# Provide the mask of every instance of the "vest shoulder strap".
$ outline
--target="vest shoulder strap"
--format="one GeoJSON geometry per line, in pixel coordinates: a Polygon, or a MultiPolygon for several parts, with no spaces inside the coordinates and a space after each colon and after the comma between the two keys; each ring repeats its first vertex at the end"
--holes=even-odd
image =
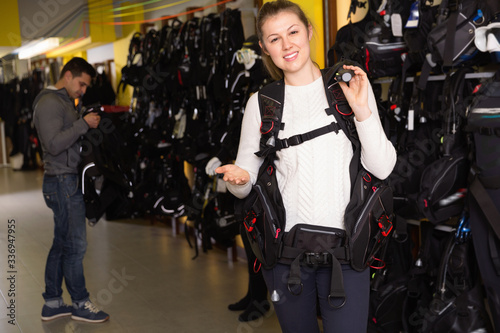
{"type": "Polygon", "coordinates": [[[282,117],[284,98],[284,91],[285,87],[284,80],[280,80],[271,83],[265,86],[258,92],[259,106],[261,117],[261,121],[260,134],[261,132],[260,151],[255,154],[260,157],[264,157],[275,151],[273,148],[275,147],[275,142],[278,137],[278,134],[280,130],[284,129],[284,124],[281,123],[282,117]]]}
{"type": "Polygon", "coordinates": [[[329,108],[324,111],[329,115],[333,115],[336,121],[323,127],[301,134],[295,135],[289,138],[282,139],[278,139],[278,134],[280,130],[284,129],[285,124],[281,122],[284,108],[284,93],[285,85],[283,80],[276,81],[263,87],[259,92],[259,105],[261,116],[261,137],[259,151],[254,154],[260,157],[265,157],[272,153],[304,142],[333,131],[338,134],[339,130],[343,130],[352,143],[355,151],[360,147],[353,120],[353,113],[335,77],[337,71],[340,65],[336,65],[321,71],[329,108]]]}

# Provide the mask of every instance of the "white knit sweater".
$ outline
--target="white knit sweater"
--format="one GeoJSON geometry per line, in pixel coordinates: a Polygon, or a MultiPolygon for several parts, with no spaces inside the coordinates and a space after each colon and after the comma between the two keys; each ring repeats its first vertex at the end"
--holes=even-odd
{"type": "MultiPolygon", "coordinates": [[[[351,143],[342,130],[338,134],[332,132],[301,144],[277,152],[277,179],[286,211],[286,232],[299,223],[305,223],[344,229],[343,221],[344,211],[350,197],[350,187],[349,166],[353,153],[351,143]]],[[[312,83],[304,86],[286,86],[283,115],[284,129],[278,134],[279,138],[285,138],[310,131],[330,124],[336,117],[326,114],[325,110],[328,106],[321,76],[312,83]]],[[[363,166],[374,175],[381,179],[387,178],[396,163],[395,149],[385,136],[379,119],[375,99],[370,87],[369,94],[369,105],[372,115],[363,122],[355,122],[362,146],[361,158],[363,166]]],[[[258,157],[253,153],[259,150],[261,118],[258,103],[258,97],[255,93],[249,100],[244,114],[239,148],[235,164],[249,172],[252,181],[244,185],[228,185],[229,190],[238,198],[244,198],[250,192],[252,184],[255,184],[258,171],[263,159],[258,157]]]]}

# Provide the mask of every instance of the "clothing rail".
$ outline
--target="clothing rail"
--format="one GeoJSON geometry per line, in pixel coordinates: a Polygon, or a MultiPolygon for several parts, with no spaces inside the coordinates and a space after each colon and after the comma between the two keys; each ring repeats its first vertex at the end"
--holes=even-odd
{"type": "MultiPolygon", "coordinates": [[[[465,75],[465,79],[475,79],[490,78],[494,76],[496,72],[492,72],[489,71],[485,72],[479,72],[469,73],[465,75]]],[[[445,80],[446,76],[447,75],[441,74],[439,75],[433,75],[429,76],[428,81],[441,81],[445,80]]],[[[374,83],[389,83],[393,81],[393,78],[389,77],[385,77],[387,78],[382,78],[374,80],[374,83]]],[[[412,77],[407,77],[405,82],[414,82],[415,78],[414,76],[410,76],[412,77]]]]}

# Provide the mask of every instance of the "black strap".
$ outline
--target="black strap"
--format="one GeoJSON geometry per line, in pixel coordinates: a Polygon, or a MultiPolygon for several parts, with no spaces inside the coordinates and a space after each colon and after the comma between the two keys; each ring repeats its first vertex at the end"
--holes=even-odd
{"type": "Polygon", "coordinates": [[[283,149],[298,145],[304,142],[329,133],[333,131],[337,134],[341,128],[336,122],[332,122],[332,123],[323,127],[310,131],[306,133],[295,135],[288,138],[276,140],[275,146],[272,148],[266,149],[255,153],[258,157],[262,157],[280,150],[283,149]]]}
{"type": "MultiPolygon", "coordinates": [[[[343,307],[346,302],[346,296],[343,281],[342,268],[337,256],[341,257],[343,259],[348,257],[348,250],[344,247],[340,247],[331,249],[326,252],[328,254],[331,261],[332,273],[331,277],[330,292],[328,299],[330,306],[337,309],[343,307]]],[[[288,290],[294,295],[298,295],[302,292],[303,286],[301,278],[300,266],[307,254],[306,250],[299,249],[288,246],[284,246],[281,258],[294,258],[290,266],[290,273],[288,279],[288,290]],[[298,286],[300,289],[296,290],[298,286]]]]}
{"type": "Polygon", "coordinates": [[[497,208],[495,204],[479,179],[476,177],[472,182],[469,187],[470,192],[473,196],[483,212],[490,225],[495,233],[497,238],[500,239],[500,213],[497,208]]]}
{"type": "MultiPolygon", "coordinates": [[[[286,245],[283,245],[282,250],[280,254],[280,258],[289,259],[295,259],[300,256],[303,256],[307,251],[290,246],[286,245]]],[[[342,260],[349,261],[349,250],[345,247],[337,247],[327,252],[331,252],[337,259],[342,260]]]]}
{"type": "Polygon", "coordinates": [[[339,261],[336,257],[334,253],[336,249],[330,249],[328,252],[330,253],[332,261],[332,269],[330,289],[330,293],[328,297],[328,301],[330,306],[337,309],[343,307],[346,302],[346,296],[343,282],[343,278],[341,265],[339,261]],[[334,304],[333,301],[337,299],[340,299],[340,304],[334,304]]]}
{"type": "Polygon", "coordinates": [[[487,176],[477,175],[477,177],[483,186],[487,189],[500,189],[500,175],[492,176],[487,176]]]}
{"type": "MultiPolygon", "coordinates": [[[[326,70],[327,69],[322,70],[323,84],[324,82],[329,108],[325,110],[328,115],[334,115],[341,129],[343,130],[347,137],[351,142],[353,149],[353,156],[350,162],[349,168],[351,188],[351,193],[355,183],[356,177],[361,166],[361,145],[354,122],[354,116],[340,86],[336,80],[335,75],[338,67],[336,66],[326,70]],[[343,115],[339,113],[339,107],[348,106],[347,110],[351,111],[351,113],[343,115]]],[[[359,64],[353,62],[351,63],[362,68],[359,64]]]]}
{"type": "Polygon", "coordinates": [[[288,288],[290,292],[293,295],[299,295],[302,291],[303,285],[301,281],[300,264],[303,254],[307,251],[303,250],[302,250],[300,254],[294,259],[290,266],[290,272],[288,280],[288,288]],[[296,286],[300,286],[302,288],[297,292],[291,289],[296,286]]]}
{"type": "Polygon", "coordinates": [[[480,135],[491,136],[496,136],[500,137],[500,128],[493,128],[480,126],[476,126],[469,124],[467,124],[465,128],[466,131],[476,133],[480,135]]]}
{"type": "Polygon", "coordinates": [[[396,231],[394,234],[394,236],[398,242],[405,242],[408,238],[408,231],[407,227],[408,223],[406,219],[399,215],[395,215],[394,219],[395,221],[395,225],[396,231]]]}
{"type": "Polygon", "coordinates": [[[418,87],[420,90],[424,90],[428,81],[431,71],[433,67],[429,61],[429,59],[426,59],[422,67],[420,76],[418,80],[418,87]]]}
{"type": "MultiPolygon", "coordinates": [[[[349,106],[343,93],[335,78],[336,70],[337,66],[330,68],[327,72],[325,68],[322,72],[323,81],[325,88],[329,108],[324,111],[329,115],[333,115],[339,125],[354,146],[359,145],[359,140],[357,136],[352,118],[354,117],[353,115],[349,116],[343,116],[334,108],[338,109],[338,105],[344,105],[349,106]]],[[[348,109],[346,110],[350,111],[352,110],[348,109]]]]}
{"type": "Polygon", "coordinates": [[[454,52],[455,40],[456,28],[458,19],[459,11],[455,10],[450,14],[448,19],[447,26],[446,38],[443,57],[443,64],[445,67],[449,67],[453,65],[453,56],[454,52]]]}
{"type": "MultiPolygon", "coordinates": [[[[330,108],[340,105],[348,105],[344,95],[339,91],[335,94],[332,89],[340,90],[339,86],[332,88],[336,84],[335,73],[342,63],[340,63],[335,66],[321,71],[326,92],[329,109],[325,110],[328,115],[333,115],[337,121],[323,127],[302,134],[298,134],[285,139],[278,139],[278,133],[283,125],[281,122],[283,110],[285,84],[283,80],[276,81],[262,88],[259,94],[259,105],[262,122],[267,121],[273,124],[272,128],[267,129],[266,135],[261,136],[260,150],[254,154],[259,157],[264,157],[283,149],[300,144],[304,142],[329,133],[333,131],[338,134],[339,130],[343,130],[346,135],[351,141],[356,148],[360,146],[355,130],[354,124],[347,125],[348,121],[352,122],[335,111],[331,111],[330,108]],[[274,144],[267,144],[270,139],[275,141],[274,144]],[[274,125],[279,122],[280,126],[274,125]]],[[[358,149],[354,149],[355,153],[358,149]]]]}
{"type": "Polygon", "coordinates": [[[401,79],[400,80],[397,94],[402,98],[404,94],[404,86],[406,82],[408,71],[412,66],[413,64],[412,58],[408,56],[405,60],[403,64],[401,75],[401,79]]]}
{"type": "Polygon", "coordinates": [[[492,233],[488,233],[488,243],[490,255],[491,258],[495,269],[498,276],[499,275],[500,277],[500,258],[497,244],[498,240],[494,237],[492,233]]]}

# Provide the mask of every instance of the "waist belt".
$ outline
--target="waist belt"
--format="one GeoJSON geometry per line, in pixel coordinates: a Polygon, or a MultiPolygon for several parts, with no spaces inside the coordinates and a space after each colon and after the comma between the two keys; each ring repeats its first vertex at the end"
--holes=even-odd
{"type": "Polygon", "coordinates": [[[303,263],[309,265],[331,266],[332,262],[332,255],[343,264],[349,263],[349,251],[345,246],[334,248],[330,250],[322,252],[312,252],[302,249],[297,248],[290,246],[284,245],[282,249],[279,262],[289,264],[291,259],[292,260],[296,259],[297,257],[301,257],[303,263]]]}
{"type": "Polygon", "coordinates": [[[326,267],[331,267],[332,273],[330,287],[330,292],[328,299],[330,306],[337,309],[343,307],[346,301],[346,297],[343,282],[341,263],[349,263],[349,252],[347,246],[342,246],[334,248],[321,252],[313,252],[285,245],[282,248],[279,263],[290,264],[290,272],[288,280],[288,289],[292,295],[299,295],[303,289],[303,284],[301,278],[300,265],[304,265],[326,267]]]}

